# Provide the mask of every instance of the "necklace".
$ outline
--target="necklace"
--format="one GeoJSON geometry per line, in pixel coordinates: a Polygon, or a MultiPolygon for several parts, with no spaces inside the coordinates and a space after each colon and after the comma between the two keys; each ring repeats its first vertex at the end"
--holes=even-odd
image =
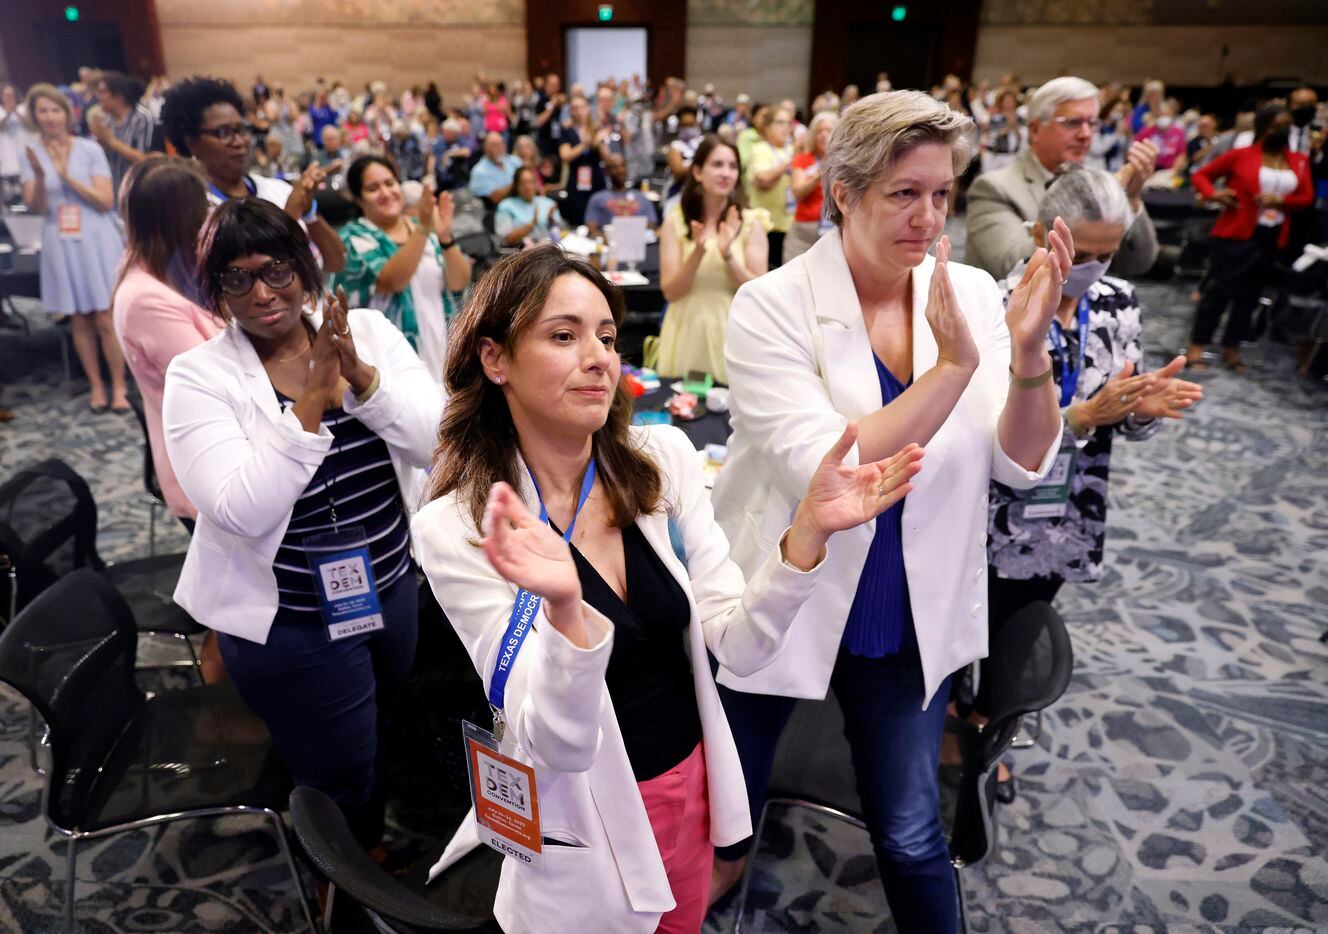
{"type": "Polygon", "coordinates": [[[305,348],[293,355],[282,358],[271,358],[268,362],[275,364],[283,364],[291,362],[302,357],[312,349],[312,342],[309,338],[306,329],[306,335],[307,343],[305,348]]]}

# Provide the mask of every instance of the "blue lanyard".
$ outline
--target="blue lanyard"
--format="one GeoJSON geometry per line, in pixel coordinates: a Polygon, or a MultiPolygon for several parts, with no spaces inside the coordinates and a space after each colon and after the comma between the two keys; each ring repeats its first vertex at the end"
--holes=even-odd
{"type": "MultiPolygon", "coordinates": [[[[504,708],[506,684],[516,658],[530,630],[530,625],[542,605],[542,597],[523,589],[518,591],[488,692],[490,704],[499,712],[504,708]]],[[[593,457],[589,463],[583,481],[577,506],[571,522],[563,535],[563,540],[570,543],[578,517],[588,498],[596,478],[596,466],[593,457]]],[[[543,524],[548,523],[548,515],[537,483],[532,472],[531,476],[540,504],[539,522],[543,524]]]]}
{"type": "MultiPolygon", "coordinates": [[[[233,196],[228,195],[219,189],[209,181],[208,186],[211,192],[219,198],[223,202],[231,200],[233,196]]],[[[243,181],[249,193],[249,196],[256,196],[256,183],[247,175],[243,177],[243,181]]]]}
{"type": "Polygon", "coordinates": [[[1059,320],[1053,318],[1051,330],[1047,333],[1052,350],[1060,356],[1060,408],[1066,408],[1073,400],[1081,373],[1084,367],[1090,308],[1088,296],[1084,295],[1080,299],[1078,305],[1078,355],[1077,366],[1071,371],[1070,367],[1068,341],[1059,320]]]}

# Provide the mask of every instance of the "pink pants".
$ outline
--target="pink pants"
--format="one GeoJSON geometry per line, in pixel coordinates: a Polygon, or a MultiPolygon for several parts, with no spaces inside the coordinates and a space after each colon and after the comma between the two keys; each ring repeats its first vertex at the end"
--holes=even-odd
{"type": "Polygon", "coordinates": [[[706,915],[714,850],[710,837],[709,802],[703,745],[699,744],[689,756],[675,767],[656,777],[638,784],[676,902],[676,907],[662,916],[657,932],[665,934],[694,934],[699,931],[706,915]]]}

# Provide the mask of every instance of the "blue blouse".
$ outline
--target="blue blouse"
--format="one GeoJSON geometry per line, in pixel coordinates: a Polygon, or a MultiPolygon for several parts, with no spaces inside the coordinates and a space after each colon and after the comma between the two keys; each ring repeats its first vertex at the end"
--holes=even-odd
{"type": "MultiPolygon", "coordinates": [[[[898,652],[915,638],[902,546],[902,515],[904,504],[902,499],[877,517],[875,531],[843,633],[842,645],[852,654],[868,658],[880,658],[898,652]]],[[[882,362],[873,354],[884,405],[888,405],[907,389],[882,362]]]]}

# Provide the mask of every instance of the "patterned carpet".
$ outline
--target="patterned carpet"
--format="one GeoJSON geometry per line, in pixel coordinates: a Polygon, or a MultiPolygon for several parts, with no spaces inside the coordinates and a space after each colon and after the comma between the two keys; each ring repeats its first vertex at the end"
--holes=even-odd
{"type": "MultiPolygon", "coordinates": [[[[1317,640],[1328,625],[1328,420],[1324,387],[1296,380],[1286,347],[1270,345],[1251,354],[1261,364],[1240,378],[1221,370],[1204,377],[1208,397],[1191,419],[1144,443],[1115,445],[1105,581],[1065,588],[1058,602],[1074,641],[1077,667],[1068,693],[1046,716],[1035,748],[1012,753],[1019,798],[998,811],[999,848],[986,862],[963,872],[972,929],[983,932],[1104,931],[1222,932],[1328,930],[1328,647],[1317,640]]],[[[180,824],[81,847],[77,909],[82,931],[293,931],[302,925],[292,886],[269,830],[250,818],[180,824]]],[[[58,330],[43,324],[28,338],[0,331],[0,402],[20,414],[0,429],[2,473],[49,455],[63,457],[91,481],[101,511],[99,549],[110,559],[146,554],[147,512],[141,489],[140,433],[132,417],[94,416],[63,384],[58,330]]],[[[891,931],[865,833],[803,812],[775,812],[760,855],[744,931],[891,931]]],[[[52,837],[39,814],[41,782],[27,765],[27,710],[12,694],[0,692],[0,932],[58,931],[65,843],[52,837]]],[[[1149,362],[1155,365],[1181,345],[1192,306],[1186,288],[1140,282],[1149,362]]],[[[158,526],[159,551],[185,547],[184,534],[169,519],[158,526]]],[[[706,931],[732,928],[732,899],[711,915],[706,931]]]]}

